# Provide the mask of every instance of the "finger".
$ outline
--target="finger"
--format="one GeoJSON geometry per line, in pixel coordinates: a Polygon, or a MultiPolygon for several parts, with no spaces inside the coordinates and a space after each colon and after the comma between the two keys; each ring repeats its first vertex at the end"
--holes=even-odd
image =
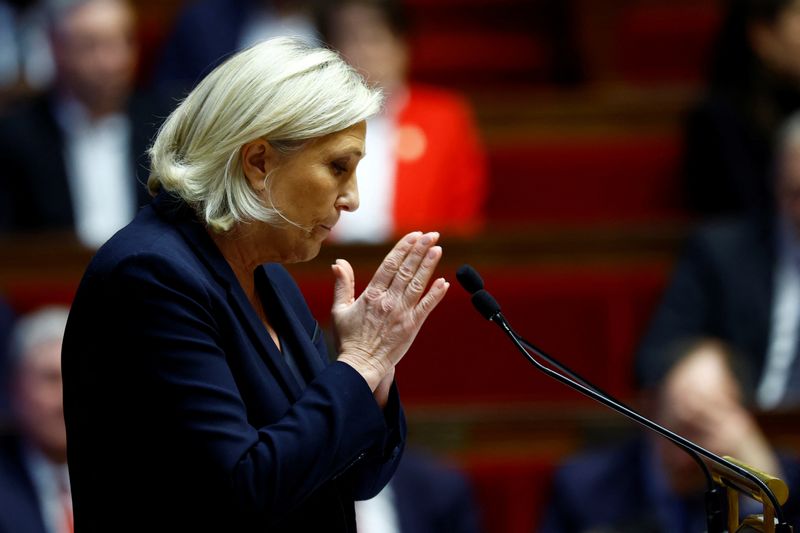
{"type": "Polygon", "coordinates": [[[421,325],[427,318],[436,306],[441,302],[448,290],[450,285],[444,278],[439,278],[434,283],[428,292],[414,308],[414,320],[417,325],[421,325]]]}
{"type": "Polygon", "coordinates": [[[421,287],[418,287],[418,297],[427,285],[430,275],[423,281],[416,276],[431,247],[435,245],[439,237],[439,233],[435,232],[431,232],[423,235],[417,242],[406,256],[398,270],[389,288],[389,292],[398,297],[402,296],[406,291],[409,284],[416,279],[414,284],[418,285],[422,282],[421,287]]]}
{"type": "Polygon", "coordinates": [[[354,273],[350,263],[343,259],[337,259],[334,265],[330,266],[335,277],[334,288],[333,308],[350,305],[354,300],[355,295],[354,278],[354,273]]]}
{"type": "Polygon", "coordinates": [[[389,253],[385,258],[369,283],[368,287],[382,291],[386,290],[390,285],[404,259],[422,234],[421,232],[417,231],[408,234],[401,239],[389,253]]]}
{"type": "Polygon", "coordinates": [[[442,256],[442,248],[439,246],[432,246],[426,253],[415,275],[407,285],[403,296],[407,306],[414,306],[419,302],[442,256]]]}

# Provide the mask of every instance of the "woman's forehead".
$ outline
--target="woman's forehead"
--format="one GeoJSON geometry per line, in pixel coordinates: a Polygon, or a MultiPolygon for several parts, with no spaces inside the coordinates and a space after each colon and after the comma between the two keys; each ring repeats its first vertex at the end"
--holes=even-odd
{"type": "Polygon", "coordinates": [[[340,131],[329,134],[314,140],[307,148],[328,153],[340,153],[343,155],[352,155],[360,159],[364,154],[365,148],[366,126],[366,122],[360,122],[350,127],[340,131]]]}

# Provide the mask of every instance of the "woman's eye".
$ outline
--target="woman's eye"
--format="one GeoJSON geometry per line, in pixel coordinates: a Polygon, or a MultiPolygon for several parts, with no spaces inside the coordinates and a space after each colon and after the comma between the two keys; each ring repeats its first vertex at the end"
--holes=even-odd
{"type": "Polygon", "coordinates": [[[331,165],[336,175],[341,175],[347,172],[348,170],[347,166],[344,164],[340,162],[333,162],[331,165]]]}

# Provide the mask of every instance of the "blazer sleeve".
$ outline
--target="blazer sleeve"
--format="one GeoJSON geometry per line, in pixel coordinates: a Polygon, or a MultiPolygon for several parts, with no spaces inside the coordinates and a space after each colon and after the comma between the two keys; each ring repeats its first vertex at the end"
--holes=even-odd
{"type": "MultiPolygon", "coordinates": [[[[182,444],[192,451],[192,458],[214,483],[228,484],[236,504],[245,511],[265,515],[271,523],[278,522],[323,484],[341,475],[351,467],[360,469],[359,480],[385,478],[388,470],[372,471],[376,450],[385,451],[390,445],[391,429],[365,381],[354,369],[343,363],[332,363],[306,387],[302,395],[276,422],[263,427],[254,427],[248,420],[246,407],[228,363],[223,334],[215,321],[209,289],[162,258],[134,256],[119,264],[113,277],[116,297],[126,305],[118,340],[129,352],[141,356],[163,406],[155,416],[167,417],[166,423],[173,424],[182,444]]],[[[383,453],[379,453],[377,463],[385,462],[383,453]]]]}

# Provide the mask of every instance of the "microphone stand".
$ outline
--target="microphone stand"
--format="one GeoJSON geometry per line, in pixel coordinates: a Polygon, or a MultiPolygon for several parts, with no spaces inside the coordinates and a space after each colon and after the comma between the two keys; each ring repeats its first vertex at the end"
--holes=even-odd
{"type": "MultiPolygon", "coordinates": [[[[652,421],[601,391],[559,363],[516,333],[502,314],[499,305],[487,291],[481,289],[473,294],[472,301],[477,310],[487,319],[499,326],[521,353],[538,369],[556,380],[614,410],[668,439],[691,455],[700,465],[709,481],[709,485],[706,495],[706,509],[708,533],[725,533],[721,493],[714,483],[708,467],[700,457],[704,457],[714,464],[715,473],[726,487],[739,491],[740,487],[736,485],[735,480],[739,480],[747,487],[753,487],[748,493],[752,496],[756,491],[763,496],[759,500],[774,512],[765,513],[765,518],[774,516],[778,522],[777,527],[772,519],[768,525],[764,520],[764,531],[780,533],[792,533],[792,528],[785,520],[781,504],[765,481],[745,467],[718,456],[702,447],[652,421]],[[566,373],[579,379],[572,379],[549,368],[537,361],[526,348],[526,344],[538,355],[566,373]],[[763,500],[764,495],[769,502],[763,500]]],[[[753,527],[752,522],[747,525],[753,527]]]]}
{"type": "MultiPolygon", "coordinates": [[[[688,449],[665,434],[664,436],[680,447],[695,461],[702,471],[706,480],[705,503],[707,533],[719,533],[725,531],[723,498],[725,493],[714,483],[713,474],[706,464],[694,450],[688,449]]],[[[504,331],[510,332],[519,343],[552,366],[579,384],[594,391],[598,395],[612,402],[616,402],[619,407],[626,408],[622,403],[617,401],[609,394],[587,380],[539,348],[534,344],[516,333],[509,325],[507,329],[501,325],[504,331]]],[[[532,358],[523,347],[523,354],[540,370],[548,370],[532,358]]],[[[641,423],[641,421],[623,412],[623,414],[641,423]]],[[[606,402],[601,402],[615,410],[620,411],[606,402]]],[[[665,432],[673,433],[659,425],[665,432]]],[[[650,429],[655,429],[645,423],[643,424],[650,429]]],[[[656,424],[643,417],[643,419],[655,425],[656,424]]],[[[582,390],[576,389],[580,392],[586,394],[582,390]]]]}

